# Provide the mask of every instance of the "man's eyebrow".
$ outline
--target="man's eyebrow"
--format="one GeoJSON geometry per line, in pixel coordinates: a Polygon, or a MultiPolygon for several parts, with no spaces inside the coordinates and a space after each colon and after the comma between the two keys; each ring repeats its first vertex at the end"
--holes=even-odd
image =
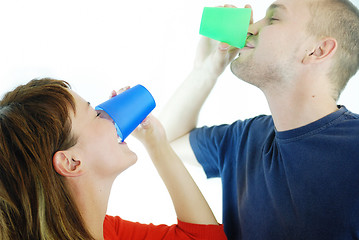
{"type": "Polygon", "coordinates": [[[282,4],[277,4],[273,3],[273,5],[272,3],[268,9],[269,10],[273,10],[278,9],[287,10],[287,8],[282,4]]]}

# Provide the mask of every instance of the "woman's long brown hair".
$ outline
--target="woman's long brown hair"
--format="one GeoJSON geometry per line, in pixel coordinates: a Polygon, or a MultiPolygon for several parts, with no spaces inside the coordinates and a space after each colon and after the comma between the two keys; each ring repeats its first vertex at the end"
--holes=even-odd
{"type": "Polygon", "coordinates": [[[4,96],[0,103],[0,240],[31,239],[57,240],[72,239],[93,239],[86,228],[78,210],[65,183],[64,177],[56,173],[53,167],[52,160],[53,155],[56,151],[68,149],[76,143],[76,139],[71,133],[71,121],[69,115],[70,110],[76,112],[74,99],[68,90],[70,88],[69,84],[63,81],[45,78],[47,79],[33,80],[26,84],[18,87],[4,96]]]}

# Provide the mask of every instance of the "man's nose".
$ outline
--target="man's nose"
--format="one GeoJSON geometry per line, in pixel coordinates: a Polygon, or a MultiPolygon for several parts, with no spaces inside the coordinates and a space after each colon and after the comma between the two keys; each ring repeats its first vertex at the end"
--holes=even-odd
{"type": "Polygon", "coordinates": [[[257,21],[259,22],[256,22],[252,24],[250,24],[248,29],[247,38],[253,35],[258,35],[259,32],[263,24],[262,21],[257,21]]]}

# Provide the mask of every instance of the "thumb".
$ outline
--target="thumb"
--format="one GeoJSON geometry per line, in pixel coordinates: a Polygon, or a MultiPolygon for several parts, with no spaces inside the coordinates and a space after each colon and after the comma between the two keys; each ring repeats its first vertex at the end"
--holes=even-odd
{"type": "Polygon", "coordinates": [[[247,4],[246,3],[245,8],[250,8],[251,10],[250,24],[253,24],[253,10],[251,6],[252,5],[247,4]]]}
{"type": "Polygon", "coordinates": [[[225,64],[226,60],[226,57],[228,53],[230,46],[226,43],[220,42],[222,43],[219,43],[215,53],[213,59],[215,63],[221,65],[225,64]]]}
{"type": "Polygon", "coordinates": [[[151,114],[149,115],[141,122],[140,126],[144,129],[148,129],[153,126],[150,124],[152,123],[151,120],[152,116],[151,114]]]}
{"type": "Polygon", "coordinates": [[[218,49],[222,51],[227,51],[229,48],[230,47],[229,44],[222,42],[220,42],[218,46],[218,49]]]}

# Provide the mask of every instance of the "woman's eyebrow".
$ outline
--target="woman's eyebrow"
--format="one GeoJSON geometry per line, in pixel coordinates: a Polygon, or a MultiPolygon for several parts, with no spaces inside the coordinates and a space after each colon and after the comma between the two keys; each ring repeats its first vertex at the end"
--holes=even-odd
{"type": "Polygon", "coordinates": [[[91,108],[91,103],[89,102],[87,102],[87,108],[91,108]]]}

